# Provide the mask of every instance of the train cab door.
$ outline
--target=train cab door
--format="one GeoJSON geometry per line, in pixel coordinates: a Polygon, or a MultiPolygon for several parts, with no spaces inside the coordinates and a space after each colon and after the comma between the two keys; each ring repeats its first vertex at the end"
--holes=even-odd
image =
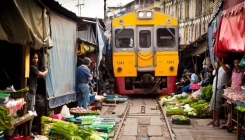
{"type": "Polygon", "coordinates": [[[136,64],[138,71],[143,72],[150,71],[154,71],[154,53],[153,32],[154,34],[153,29],[154,29],[153,26],[137,26],[137,34],[136,53],[136,64]]]}

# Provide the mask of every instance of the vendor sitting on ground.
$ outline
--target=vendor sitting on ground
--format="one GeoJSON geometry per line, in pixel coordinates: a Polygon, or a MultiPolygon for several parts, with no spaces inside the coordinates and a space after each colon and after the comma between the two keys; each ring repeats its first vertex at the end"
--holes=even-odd
{"type": "Polygon", "coordinates": [[[191,83],[183,88],[182,87],[182,92],[190,92],[190,85],[193,84],[197,84],[199,82],[199,78],[195,73],[193,68],[192,67],[189,71],[190,74],[188,75],[191,75],[191,79],[189,76],[185,76],[191,81],[191,83]]]}
{"type": "MultiPolygon", "coordinates": [[[[240,88],[243,84],[242,79],[244,72],[244,70],[239,66],[240,60],[236,58],[234,61],[234,68],[232,72],[231,81],[231,87],[234,88],[240,88]]],[[[220,126],[220,129],[227,129],[227,128],[231,123],[231,118],[232,120],[231,113],[231,108],[232,110],[231,102],[229,101],[227,101],[227,110],[228,114],[227,123],[224,125],[220,126]]]]}
{"type": "Polygon", "coordinates": [[[183,78],[181,78],[181,82],[178,86],[177,84],[177,94],[181,94],[182,92],[182,88],[190,84],[190,80],[188,79],[186,75],[183,75],[183,78]]]}
{"type": "Polygon", "coordinates": [[[208,66],[208,70],[205,75],[206,75],[206,79],[203,79],[201,87],[202,86],[203,87],[208,85],[211,84],[212,86],[213,83],[214,75],[212,74],[214,69],[212,65],[211,64],[208,66]]]}

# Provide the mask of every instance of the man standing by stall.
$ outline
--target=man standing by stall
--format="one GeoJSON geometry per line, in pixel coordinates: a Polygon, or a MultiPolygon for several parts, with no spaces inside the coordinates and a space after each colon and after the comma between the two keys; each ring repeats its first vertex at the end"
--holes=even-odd
{"type": "MultiPolygon", "coordinates": [[[[32,52],[30,56],[31,58],[30,75],[29,74],[28,84],[29,88],[29,92],[27,96],[28,102],[28,110],[33,111],[35,111],[35,102],[37,86],[37,78],[40,77],[45,77],[48,72],[48,70],[46,67],[44,72],[39,71],[38,68],[38,53],[36,52],[32,52]]],[[[31,120],[30,123],[30,127],[29,132],[31,137],[33,137],[33,134],[31,134],[32,122],[34,120],[31,120]]]]}
{"type": "Polygon", "coordinates": [[[92,81],[92,76],[90,72],[89,67],[92,61],[88,58],[84,58],[83,64],[82,65],[78,67],[77,71],[78,87],[78,102],[77,106],[82,107],[87,110],[88,106],[89,99],[89,95],[90,91],[88,83],[92,81]]]}
{"type": "Polygon", "coordinates": [[[214,112],[213,121],[207,124],[210,125],[219,126],[219,115],[222,103],[222,96],[224,92],[224,88],[227,86],[229,79],[230,70],[230,66],[225,64],[223,61],[218,58],[218,62],[220,65],[219,69],[218,70],[218,77],[217,79],[217,75],[214,79],[213,84],[213,92],[212,97],[210,103],[210,107],[214,112]],[[217,83],[217,90],[215,93],[216,85],[216,80],[218,79],[217,83]],[[215,99],[216,97],[216,101],[215,99]]]}
{"type": "MultiPolygon", "coordinates": [[[[239,59],[235,59],[234,62],[234,68],[232,72],[231,81],[231,88],[237,89],[236,88],[240,89],[240,87],[241,87],[243,83],[242,79],[244,72],[244,71],[239,65],[240,61],[239,59]]],[[[232,116],[230,115],[232,115],[231,112],[232,106],[230,101],[227,101],[227,108],[228,114],[227,123],[224,125],[220,126],[220,129],[227,129],[227,128],[231,123],[232,116]]]]}

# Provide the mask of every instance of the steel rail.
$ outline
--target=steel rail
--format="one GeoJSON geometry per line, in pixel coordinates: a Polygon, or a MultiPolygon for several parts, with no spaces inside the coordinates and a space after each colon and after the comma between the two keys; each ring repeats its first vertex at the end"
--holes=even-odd
{"type": "Polygon", "coordinates": [[[173,134],[172,130],[170,126],[165,112],[161,104],[161,102],[157,99],[155,100],[157,100],[163,114],[168,128],[168,130],[170,134],[171,140],[175,140],[175,138],[173,134]]]}
{"type": "Polygon", "coordinates": [[[127,105],[125,111],[125,112],[121,121],[121,124],[120,122],[118,129],[117,127],[117,131],[113,139],[116,140],[117,140],[117,139],[119,135],[119,133],[121,129],[127,115],[127,114],[131,100],[128,100],[127,105]]]}

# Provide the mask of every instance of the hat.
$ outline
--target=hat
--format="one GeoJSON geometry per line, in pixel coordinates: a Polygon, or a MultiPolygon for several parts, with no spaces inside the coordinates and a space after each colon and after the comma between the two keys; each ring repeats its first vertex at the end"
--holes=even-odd
{"type": "Polygon", "coordinates": [[[86,65],[91,63],[92,62],[89,58],[85,57],[83,61],[84,62],[82,63],[86,65]]]}

